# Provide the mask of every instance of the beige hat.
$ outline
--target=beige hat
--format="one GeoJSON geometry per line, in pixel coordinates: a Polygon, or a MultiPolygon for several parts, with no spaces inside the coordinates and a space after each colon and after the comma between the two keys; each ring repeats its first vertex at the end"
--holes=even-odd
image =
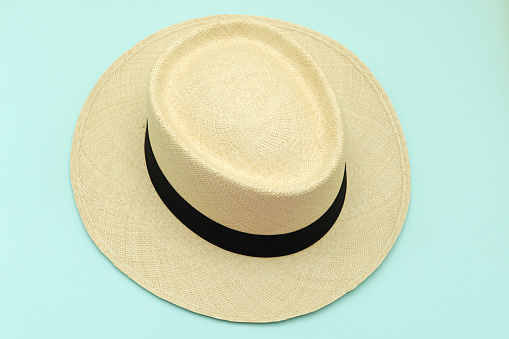
{"type": "Polygon", "coordinates": [[[396,240],[405,218],[410,196],[410,172],[406,144],[397,116],[384,90],[363,63],[339,43],[310,29],[275,19],[238,15],[223,15],[195,19],[166,28],[141,41],[116,61],[99,80],[85,103],[76,126],[71,152],[71,179],[77,205],[87,231],[100,250],[124,273],[150,292],[188,310],[213,317],[237,322],[270,322],[283,320],[318,310],[353,289],[378,267],[396,240]]]}

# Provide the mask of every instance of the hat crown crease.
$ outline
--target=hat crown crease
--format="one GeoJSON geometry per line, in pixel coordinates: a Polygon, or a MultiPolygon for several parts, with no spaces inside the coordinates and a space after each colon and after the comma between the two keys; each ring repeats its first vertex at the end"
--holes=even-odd
{"type": "Polygon", "coordinates": [[[345,159],[343,149],[343,125],[338,100],[320,69],[306,50],[288,36],[281,34],[275,25],[246,18],[225,17],[197,28],[169,46],[161,54],[150,74],[148,85],[148,121],[150,138],[154,155],[164,175],[179,194],[196,209],[211,219],[223,225],[242,232],[271,235],[293,232],[309,225],[321,216],[330,206],[337,195],[342,182],[345,159]]]}

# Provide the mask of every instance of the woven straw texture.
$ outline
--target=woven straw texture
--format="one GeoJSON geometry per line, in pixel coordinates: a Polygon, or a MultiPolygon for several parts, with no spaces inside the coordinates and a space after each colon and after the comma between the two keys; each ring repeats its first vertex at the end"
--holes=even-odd
{"type": "Polygon", "coordinates": [[[75,130],[71,154],[71,180],[77,205],[87,231],[98,247],[119,269],[140,285],[161,298],[192,311],[217,318],[241,322],[269,322],[283,320],[314,311],[332,302],[354,288],[379,266],[396,240],[405,218],[410,196],[410,172],[406,144],[396,113],[381,86],[362,62],[336,41],[304,27],[274,19],[234,15],[224,15],[191,20],[162,30],[140,42],[116,61],[99,80],[84,105],[75,130]],[[163,172],[178,192],[192,205],[210,218],[232,228],[256,234],[278,234],[300,229],[314,220],[328,208],[339,190],[345,162],[348,170],[348,189],[342,212],[333,228],[313,246],[294,254],[275,258],[257,258],[230,253],[203,240],[179,222],[160,200],[151,183],[145,166],[144,142],[147,119],[154,154],[163,172]]]}

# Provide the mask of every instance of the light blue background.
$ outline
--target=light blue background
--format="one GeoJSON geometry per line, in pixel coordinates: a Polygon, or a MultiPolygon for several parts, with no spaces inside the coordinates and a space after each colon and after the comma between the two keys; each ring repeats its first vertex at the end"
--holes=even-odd
{"type": "Polygon", "coordinates": [[[0,338],[109,338],[114,337],[231,338],[509,338],[509,1],[482,0],[476,1],[273,1],[117,1],[89,0],[81,3],[70,1],[0,1],[0,338]],[[193,18],[223,13],[261,15],[286,20],[317,30],[341,42],[365,62],[385,88],[399,116],[408,144],[412,176],[412,195],[406,223],[395,246],[378,270],[356,289],[334,303],[313,314],[283,322],[263,325],[229,323],[195,314],[154,297],[125,276],[102,255],[86,233],[75,205],[69,177],[69,159],[72,136],[79,112],[94,84],[114,60],[143,38],[167,26],[193,18]]]}

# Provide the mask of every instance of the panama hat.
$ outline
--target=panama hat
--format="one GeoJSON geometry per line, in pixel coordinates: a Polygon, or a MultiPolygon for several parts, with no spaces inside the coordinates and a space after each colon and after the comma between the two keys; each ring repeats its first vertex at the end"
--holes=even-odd
{"type": "Polygon", "coordinates": [[[196,19],[170,26],[144,39],[123,55],[102,75],[83,106],[74,133],[71,155],[71,180],[77,206],[86,229],[97,246],[114,265],[142,287],[161,298],[188,310],[216,318],[240,322],[274,322],[313,312],[334,301],[357,286],[377,268],[394,244],[405,219],[410,196],[410,175],[407,149],[400,123],[387,95],[367,67],[341,44],[312,30],[280,20],[240,15],[221,15],[196,19]]]}

